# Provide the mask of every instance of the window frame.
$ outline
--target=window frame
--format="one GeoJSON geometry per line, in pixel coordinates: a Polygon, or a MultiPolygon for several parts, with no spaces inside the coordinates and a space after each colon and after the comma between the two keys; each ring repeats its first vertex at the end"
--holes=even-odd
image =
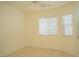
{"type": "Polygon", "coordinates": [[[63,35],[66,37],[72,37],[73,35],[73,31],[74,33],[73,28],[74,28],[73,25],[73,13],[71,12],[69,13],[67,13],[62,16],[62,20],[63,28],[63,35]],[[66,15],[70,15],[68,14],[72,14],[72,35],[65,35],[65,28],[64,30],[65,26],[68,26],[64,24],[64,16],[66,15]]]}
{"type": "MultiPolygon", "coordinates": [[[[57,35],[57,31],[58,33],[57,28],[57,22],[58,24],[57,20],[57,16],[53,16],[49,17],[40,17],[39,19],[40,21],[40,18],[47,18],[47,22],[48,26],[47,24],[47,30],[48,34],[44,34],[40,33],[40,26],[39,29],[39,34],[42,35],[46,35],[44,36],[48,35],[46,36],[51,35],[49,36],[53,35],[57,35]],[[51,17],[55,17],[56,19],[55,18],[56,22],[56,23],[55,27],[56,29],[55,33],[51,34],[49,30],[51,30],[48,28],[52,26],[49,26],[50,22],[49,22],[51,17]]],[[[39,21],[39,23],[40,23],[40,22],[39,21]]]]}
{"type": "MultiPolygon", "coordinates": [[[[39,27],[40,23],[40,19],[43,18],[48,18],[46,17],[40,17],[38,21],[38,30],[39,32],[37,32],[41,35],[45,36],[49,35],[47,34],[40,33],[40,26],[39,27]]],[[[43,23],[43,22],[42,21],[42,23],[43,23]]],[[[48,32],[48,29],[47,30],[48,32]]]]}

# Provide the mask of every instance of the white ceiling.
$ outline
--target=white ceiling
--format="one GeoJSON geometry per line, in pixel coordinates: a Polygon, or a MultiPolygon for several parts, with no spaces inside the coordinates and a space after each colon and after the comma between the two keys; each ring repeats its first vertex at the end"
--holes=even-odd
{"type": "Polygon", "coordinates": [[[70,1],[38,1],[38,2],[34,4],[33,1],[8,1],[6,2],[0,2],[0,4],[3,3],[1,4],[6,4],[17,7],[18,8],[25,11],[32,11],[45,9],[50,8],[58,7],[71,3],[70,1]]]}

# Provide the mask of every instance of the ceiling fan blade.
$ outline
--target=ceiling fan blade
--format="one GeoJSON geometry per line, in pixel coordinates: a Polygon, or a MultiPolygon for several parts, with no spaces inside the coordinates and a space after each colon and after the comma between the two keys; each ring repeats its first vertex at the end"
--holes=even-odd
{"type": "Polygon", "coordinates": [[[52,5],[50,5],[39,2],[40,6],[43,7],[48,7],[52,5]]]}

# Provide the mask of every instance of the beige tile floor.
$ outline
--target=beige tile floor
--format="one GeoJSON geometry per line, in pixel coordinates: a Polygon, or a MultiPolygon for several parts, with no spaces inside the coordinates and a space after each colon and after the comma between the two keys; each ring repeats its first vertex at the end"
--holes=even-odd
{"type": "Polygon", "coordinates": [[[10,57],[71,57],[73,56],[69,54],[69,53],[58,50],[50,49],[39,48],[31,47],[26,47],[24,48],[23,48],[12,53],[7,56],[10,57]]]}

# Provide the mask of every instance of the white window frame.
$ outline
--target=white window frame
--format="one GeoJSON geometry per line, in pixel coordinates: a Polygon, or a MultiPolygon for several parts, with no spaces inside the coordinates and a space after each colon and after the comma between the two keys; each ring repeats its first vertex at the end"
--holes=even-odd
{"type": "Polygon", "coordinates": [[[73,36],[73,14],[71,13],[67,13],[69,14],[65,14],[63,17],[63,31],[64,33],[63,32],[64,36],[73,36]],[[69,16],[67,15],[71,15],[71,20],[72,20],[71,24],[69,24],[65,25],[64,22],[64,16],[69,16]],[[70,26],[71,26],[71,35],[66,34],[68,33],[65,34],[65,30],[69,30],[64,28],[70,26]]]}
{"type": "MultiPolygon", "coordinates": [[[[56,24],[53,24],[51,23],[52,19],[51,21],[52,17],[48,17],[49,18],[46,17],[44,18],[47,18],[47,33],[46,34],[44,33],[40,33],[41,29],[40,31],[40,26],[39,27],[39,34],[42,35],[56,35],[57,33],[57,17],[55,15],[55,19],[53,16],[54,19],[52,20],[56,22],[56,24]],[[55,26],[55,29],[51,28],[51,26],[55,26]],[[55,30],[55,34],[53,30],[52,32],[51,29],[55,30]]],[[[40,21],[41,17],[39,20],[39,25],[41,24],[40,21]]]]}

